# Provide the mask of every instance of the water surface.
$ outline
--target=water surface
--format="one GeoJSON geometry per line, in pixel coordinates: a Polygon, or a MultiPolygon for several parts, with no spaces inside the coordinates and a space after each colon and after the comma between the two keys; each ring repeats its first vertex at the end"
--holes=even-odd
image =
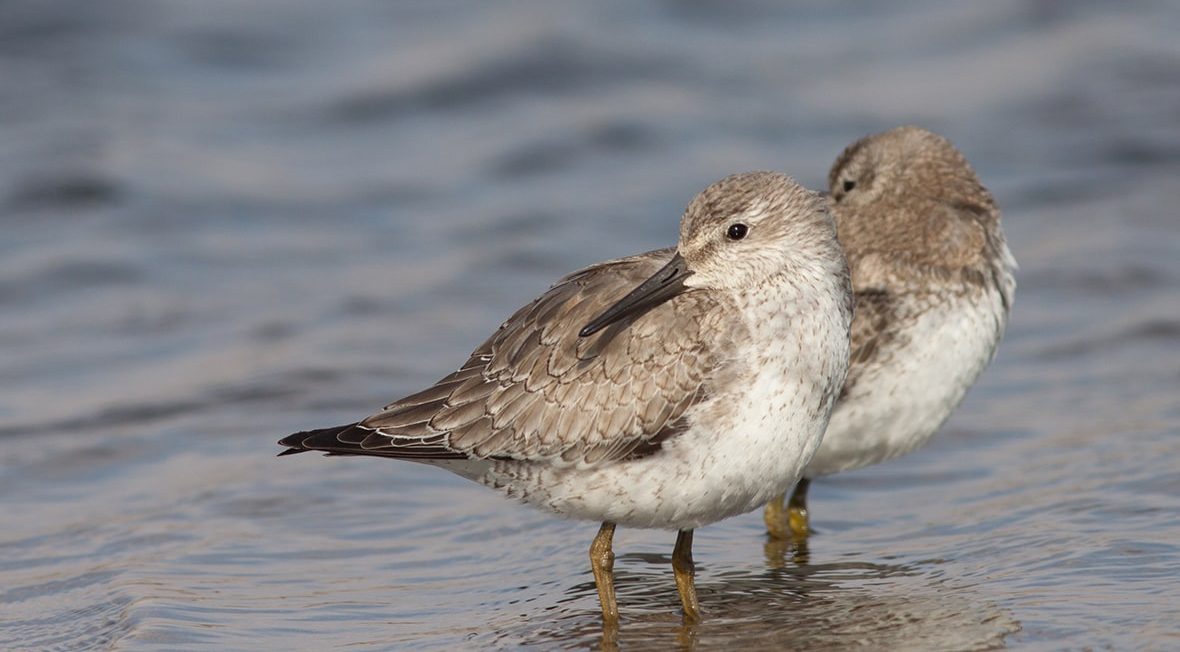
{"type": "Polygon", "coordinates": [[[736,170],[779,168],[818,188],[838,151],[861,134],[914,122],[947,134],[966,152],[1005,210],[1005,230],[1021,266],[1016,306],[1000,355],[932,445],[904,459],[815,483],[810,496],[817,531],[806,548],[767,544],[756,513],[699,530],[695,548],[705,623],[683,628],[670,569],[671,533],[621,530],[615,542],[624,649],[786,649],[1177,649],[1180,641],[1180,264],[1180,10],[1168,3],[803,3],[789,10],[764,2],[437,3],[177,2],[49,3],[23,0],[0,5],[0,361],[0,649],[314,649],[597,648],[602,640],[586,551],[597,525],[559,521],[435,469],[377,459],[274,458],[276,438],[296,430],[353,420],[450,372],[503,318],[562,274],[590,262],[672,244],[682,206],[707,183],[736,170]]]}

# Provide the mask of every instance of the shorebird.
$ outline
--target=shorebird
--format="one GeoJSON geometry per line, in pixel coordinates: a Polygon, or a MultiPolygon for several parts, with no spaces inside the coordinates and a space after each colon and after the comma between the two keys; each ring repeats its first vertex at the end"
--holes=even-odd
{"type": "Polygon", "coordinates": [[[770,534],[776,538],[807,536],[809,528],[806,498],[811,479],[892,459],[922,446],[945,421],[992,358],[1003,334],[1014,293],[1016,263],[1006,244],[996,203],[961,153],[947,139],[918,127],[902,127],[863,138],[845,149],[832,166],[828,179],[839,236],[851,270],[856,303],[850,370],[818,452],[810,462],[784,510],[782,496],[769,503],[763,515],[770,534]]]}
{"type": "Polygon", "coordinates": [[[852,302],[850,281],[826,199],[778,173],[758,172],[729,176],[701,192],[684,211],[677,247],[597,264],[569,275],[511,317],[456,370],[431,387],[397,401],[355,424],[294,434],[279,441],[287,454],[310,450],[405,459],[439,466],[558,515],[602,523],[589,551],[605,626],[617,626],[618,612],[614,591],[612,538],[616,525],[678,530],[671,564],[687,621],[699,620],[691,547],[694,528],[755,509],[792,486],[817,447],[847,372],[852,302]]]}

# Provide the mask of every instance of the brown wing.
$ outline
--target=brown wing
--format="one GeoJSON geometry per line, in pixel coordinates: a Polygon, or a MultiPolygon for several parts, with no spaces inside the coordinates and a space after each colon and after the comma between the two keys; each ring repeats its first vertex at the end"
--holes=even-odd
{"type": "Polygon", "coordinates": [[[885,356],[891,355],[891,351],[896,344],[899,334],[896,328],[895,299],[888,290],[875,288],[856,289],[854,315],[851,327],[850,342],[851,350],[849,371],[840,395],[841,400],[851,392],[862,375],[872,366],[883,360],[885,356]]]}
{"type": "Polygon", "coordinates": [[[670,258],[672,250],[662,250],[596,265],[566,277],[538,299],[516,312],[456,371],[429,388],[395,402],[358,424],[372,432],[358,444],[369,454],[401,456],[416,450],[442,450],[479,458],[506,458],[585,466],[626,457],[682,430],[684,411],[703,396],[704,377],[715,362],[706,343],[716,330],[716,311],[705,293],[687,292],[633,320],[624,320],[586,339],[576,335],[583,326],[654,273],[670,258]]]}

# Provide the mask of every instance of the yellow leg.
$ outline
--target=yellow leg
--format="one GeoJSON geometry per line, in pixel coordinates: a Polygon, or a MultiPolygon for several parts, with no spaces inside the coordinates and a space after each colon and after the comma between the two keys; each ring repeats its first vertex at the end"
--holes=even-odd
{"type": "Polygon", "coordinates": [[[679,530],[672,557],[672,563],[677,586],[682,602],[685,620],[689,622],[700,622],[700,609],[695,588],[694,579],[695,568],[691,552],[693,537],[693,530],[679,530]]]}
{"type": "Polygon", "coordinates": [[[791,533],[797,538],[806,538],[810,532],[807,504],[807,494],[810,482],[809,478],[801,478],[792,492],[788,505],[788,523],[791,533]]]}
{"type": "Polygon", "coordinates": [[[764,521],[769,535],[772,539],[784,541],[790,539],[790,528],[784,506],[785,495],[779,495],[766,505],[764,511],[764,521]]]}
{"type": "Polygon", "coordinates": [[[764,520],[770,537],[778,540],[793,540],[807,537],[809,533],[809,522],[806,501],[806,496],[810,481],[806,478],[801,478],[795,487],[788,502],[784,507],[785,496],[778,496],[766,505],[764,512],[764,520]]]}
{"type": "Polygon", "coordinates": [[[613,536],[615,529],[615,523],[604,522],[593,541],[589,551],[589,556],[603,615],[604,628],[610,629],[618,627],[618,611],[613,580],[613,572],[614,554],[612,548],[613,536]]]}

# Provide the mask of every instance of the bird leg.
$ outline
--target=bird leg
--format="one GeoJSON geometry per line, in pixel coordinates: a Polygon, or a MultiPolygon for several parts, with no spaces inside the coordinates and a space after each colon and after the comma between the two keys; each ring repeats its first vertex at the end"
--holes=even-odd
{"type": "Polygon", "coordinates": [[[694,583],[694,576],[695,568],[691,552],[693,537],[693,530],[679,530],[672,557],[672,563],[677,586],[682,602],[685,619],[690,622],[698,622],[700,618],[700,610],[694,583]]]}
{"type": "Polygon", "coordinates": [[[603,615],[604,627],[615,628],[618,624],[618,610],[613,579],[613,565],[615,557],[612,548],[613,536],[615,529],[615,523],[604,522],[593,541],[589,550],[589,556],[603,615]]]}
{"type": "Polygon", "coordinates": [[[790,539],[790,529],[784,507],[785,495],[780,494],[776,496],[765,506],[763,515],[768,534],[771,539],[783,541],[790,539]]]}
{"type": "Polygon", "coordinates": [[[807,504],[807,494],[810,483],[809,479],[805,477],[798,481],[789,499],[787,512],[790,531],[798,538],[806,538],[810,532],[807,504]]]}
{"type": "Polygon", "coordinates": [[[806,496],[810,481],[806,478],[801,478],[796,485],[790,497],[789,502],[785,505],[785,495],[776,497],[766,505],[764,512],[764,521],[771,538],[779,540],[788,540],[808,537],[809,531],[809,523],[806,502],[806,496]]]}

